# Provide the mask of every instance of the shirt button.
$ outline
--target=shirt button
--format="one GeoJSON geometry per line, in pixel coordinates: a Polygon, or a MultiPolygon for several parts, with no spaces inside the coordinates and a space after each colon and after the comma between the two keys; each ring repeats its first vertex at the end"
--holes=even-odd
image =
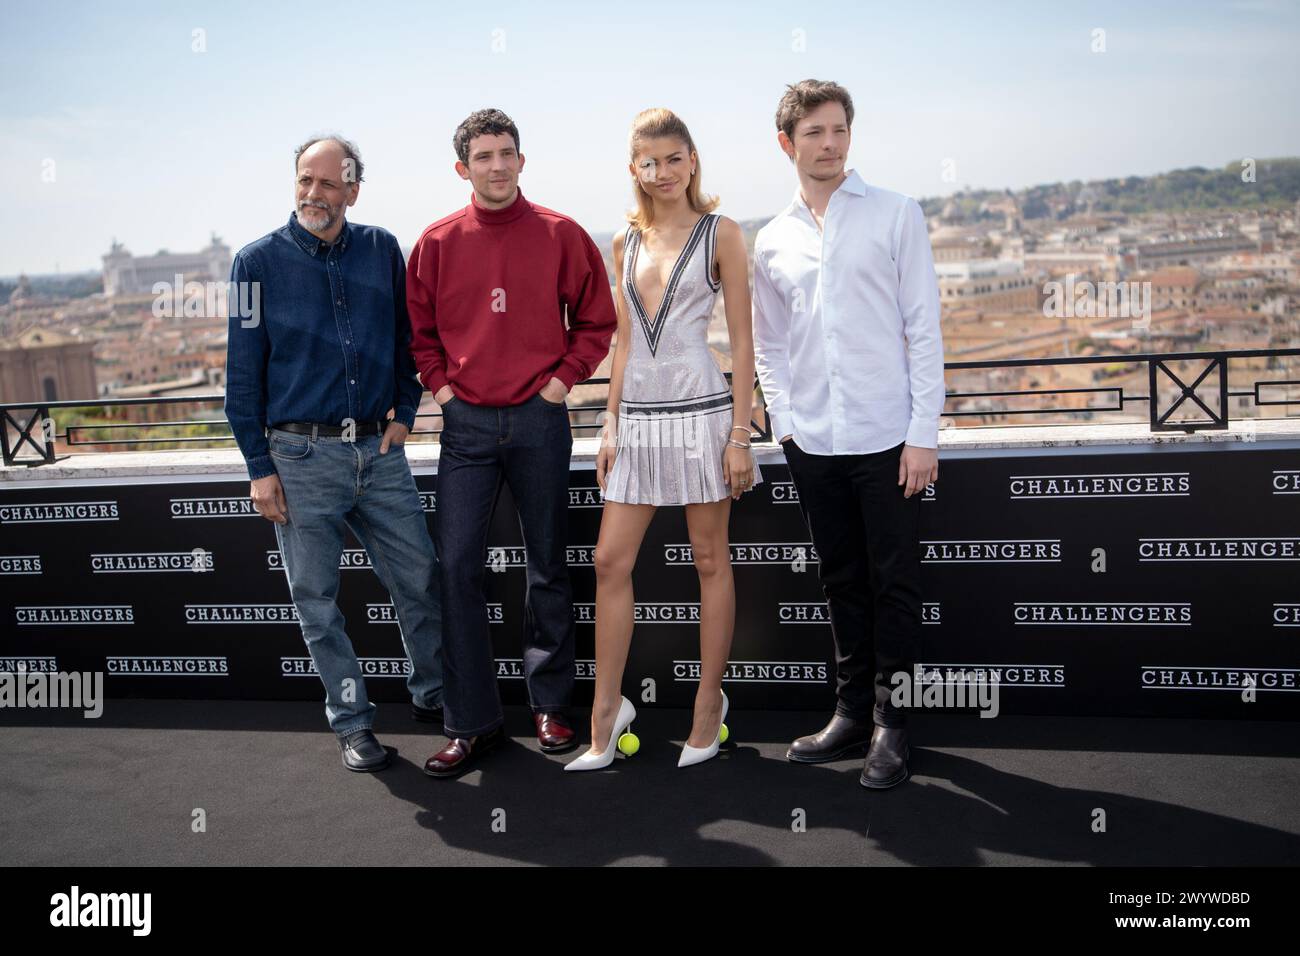
{"type": "Polygon", "coordinates": [[[353,379],[354,380],[350,380],[350,384],[355,384],[355,380],[353,379]]]}
{"type": "Polygon", "coordinates": [[[336,301],[336,305],[340,305],[340,307],[343,303],[343,299],[339,299],[337,300],[336,301]]]}

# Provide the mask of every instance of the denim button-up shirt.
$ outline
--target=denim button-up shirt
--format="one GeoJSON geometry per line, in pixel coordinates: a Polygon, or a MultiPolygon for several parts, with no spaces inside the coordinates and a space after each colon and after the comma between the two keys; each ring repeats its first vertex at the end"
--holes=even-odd
{"type": "Polygon", "coordinates": [[[411,333],[405,294],[405,261],[395,236],[379,227],[346,223],[333,244],[326,244],[304,228],[292,213],[286,225],[242,248],[234,257],[231,274],[225,412],[252,479],[275,473],[265,429],[290,420],[338,425],[384,420],[390,407],[396,412],[394,420],[412,428],[422,391],[410,350],[411,333]]]}

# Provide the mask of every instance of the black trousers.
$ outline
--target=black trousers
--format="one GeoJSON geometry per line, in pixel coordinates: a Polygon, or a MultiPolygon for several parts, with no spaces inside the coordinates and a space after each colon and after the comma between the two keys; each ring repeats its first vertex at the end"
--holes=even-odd
{"type": "Polygon", "coordinates": [[[812,455],[799,448],[792,437],[782,446],[820,564],[819,575],[828,604],[836,657],[837,714],[894,728],[906,724],[906,713],[893,706],[890,695],[897,683],[893,675],[901,670],[911,681],[922,624],[919,527],[921,493],[906,499],[897,479],[903,444],[881,452],[862,455],[812,455]]]}

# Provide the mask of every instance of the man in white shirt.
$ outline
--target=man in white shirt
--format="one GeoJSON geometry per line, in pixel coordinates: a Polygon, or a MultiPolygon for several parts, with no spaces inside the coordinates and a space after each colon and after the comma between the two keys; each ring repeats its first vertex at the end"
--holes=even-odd
{"type": "Polygon", "coordinates": [[[793,761],[820,764],[867,745],[861,785],[875,790],[895,786],[908,778],[906,713],[893,706],[894,674],[901,672],[911,681],[921,627],[919,505],[926,485],[937,480],[937,431],[945,396],[939,298],[924,215],[914,199],[864,183],[855,171],[845,169],[854,108],[847,90],[831,82],[805,80],[788,88],[777,110],[778,143],[795,165],[800,185],[791,204],[761,230],[755,241],[753,319],[756,362],[773,434],[779,437],[820,564],[820,579],[828,602],[837,661],[837,708],[825,729],[794,741],[786,757],[793,761]]]}

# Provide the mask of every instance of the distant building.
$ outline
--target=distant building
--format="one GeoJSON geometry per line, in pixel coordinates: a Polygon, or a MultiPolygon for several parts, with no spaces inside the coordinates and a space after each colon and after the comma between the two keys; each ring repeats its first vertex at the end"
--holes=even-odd
{"type": "Polygon", "coordinates": [[[940,227],[931,238],[932,254],[934,263],[947,262],[958,262],[976,259],[987,258],[989,253],[988,245],[982,237],[963,235],[939,235],[950,227],[940,227]]]}
{"type": "Polygon", "coordinates": [[[936,262],[934,267],[938,281],[941,304],[949,308],[968,308],[1010,310],[1037,308],[1040,300],[1038,286],[1034,279],[1024,273],[1019,263],[1013,260],[993,259],[980,259],[958,262],[936,262]]]}
{"type": "Polygon", "coordinates": [[[981,204],[980,212],[1003,216],[1003,231],[1009,234],[1018,233],[1022,227],[1022,214],[1020,204],[1010,192],[991,200],[987,200],[981,204]]]}
{"type": "Polygon", "coordinates": [[[178,274],[182,276],[182,282],[197,281],[225,282],[229,279],[232,260],[231,249],[214,233],[207,248],[195,253],[172,253],[162,250],[151,256],[134,256],[120,243],[114,240],[109,253],[103,256],[103,278],[105,296],[137,295],[151,293],[155,283],[164,282],[173,285],[178,274]]]}
{"type": "Polygon", "coordinates": [[[1272,252],[1264,254],[1241,253],[1225,257],[1207,266],[1205,270],[1208,274],[1215,275],[1236,272],[1248,272],[1260,275],[1272,282],[1282,284],[1300,284],[1300,252],[1272,252]]]}
{"type": "Polygon", "coordinates": [[[1259,252],[1259,241],[1241,233],[1220,232],[1172,239],[1138,243],[1130,253],[1132,267],[1142,271],[1172,266],[1192,266],[1210,262],[1223,256],[1243,252],[1259,252]]]}
{"type": "Polygon", "coordinates": [[[91,399],[97,398],[93,341],[83,341],[53,330],[31,328],[10,341],[0,341],[0,400],[7,403],[91,399]]]}
{"type": "Polygon", "coordinates": [[[1133,276],[1134,281],[1146,280],[1151,282],[1152,290],[1152,308],[1156,311],[1171,309],[1188,309],[1197,307],[1197,292],[1204,282],[1204,277],[1195,269],[1188,267],[1172,267],[1159,270],[1149,276],[1133,276]]]}
{"type": "Polygon", "coordinates": [[[1071,274],[1087,277],[1095,281],[1116,281],[1121,270],[1121,259],[1117,254],[1103,251],[1085,250],[1067,250],[1063,251],[1042,251],[1026,252],[1023,257],[1025,271],[1041,270],[1054,278],[1071,274]]]}
{"type": "Polygon", "coordinates": [[[32,292],[29,278],[24,274],[19,274],[15,290],[10,294],[9,303],[12,306],[17,306],[25,303],[32,298],[32,292]]]}
{"type": "Polygon", "coordinates": [[[1266,289],[1266,278],[1249,271],[1239,270],[1226,272],[1208,279],[1205,285],[1198,289],[1197,304],[1200,309],[1222,308],[1230,306],[1239,309],[1248,309],[1262,302],[1266,289]]]}

